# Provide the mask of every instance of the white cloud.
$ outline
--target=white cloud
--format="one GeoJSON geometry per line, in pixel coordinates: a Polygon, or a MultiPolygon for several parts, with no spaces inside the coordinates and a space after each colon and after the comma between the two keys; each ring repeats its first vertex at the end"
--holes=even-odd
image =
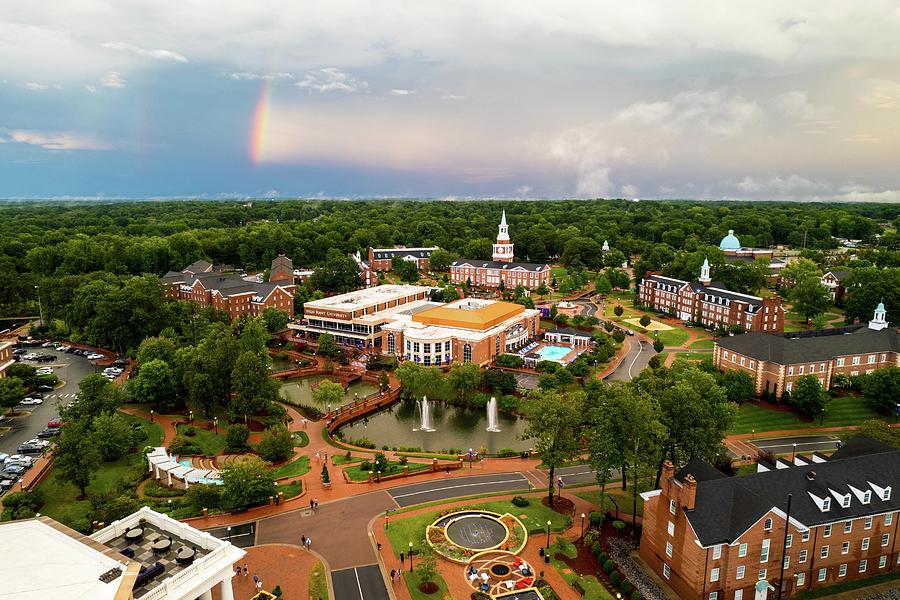
{"type": "Polygon", "coordinates": [[[616,120],[624,123],[655,127],[674,133],[680,133],[690,130],[698,130],[718,136],[730,137],[743,133],[748,126],[760,118],[762,111],[756,103],[745,99],[739,95],[730,95],[722,90],[690,90],[679,93],[668,100],[650,102],[642,101],[631,104],[616,114],[616,120]]]}
{"type": "Polygon", "coordinates": [[[638,192],[638,188],[634,185],[630,184],[626,184],[621,186],[620,190],[622,195],[625,197],[630,198],[638,197],[639,193],[638,192]]]}
{"type": "Polygon", "coordinates": [[[523,185],[516,188],[516,194],[520,196],[527,196],[532,190],[533,189],[529,186],[527,185],[523,185]]]}
{"type": "Polygon", "coordinates": [[[389,94],[393,96],[406,96],[414,94],[415,92],[411,90],[395,88],[395,89],[390,90],[389,94]]]}
{"type": "Polygon", "coordinates": [[[91,93],[95,93],[96,91],[96,86],[90,84],[86,84],[83,86],[85,90],[91,93]]]}
{"type": "Polygon", "coordinates": [[[813,121],[822,120],[834,111],[832,107],[816,106],[809,101],[807,93],[803,91],[795,90],[776,96],[774,100],[775,106],[787,116],[792,119],[803,121],[813,121]]]}
{"type": "Polygon", "coordinates": [[[868,81],[862,92],[859,99],[862,104],[868,106],[881,109],[896,109],[900,108],[900,82],[883,79],[874,79],[868,81]]]}
{"type": "Polygon", "coordinates": [[[334,67],[327,67],[306,74],[303,80],[297,82],[295,85],[301,88],[312,90],[322,93],[335,91],[350,92],[355,92],[368,86],[367,82],[356,78],[334,67]]]}
{"type": "Polygon", "coordinates": [[[101,86],[112,88],[122,88],[126,86],[126,82],[117,71],[109,71],[100,80],[101,86]]]}
{"type": "Polygon", "coordinates": [[[785,177],[779,176],[761,178],[748,175],[734,185],[748,194],[775,194],[779,198],[791,194],[800,193],[823,192],[831,190],[832,186],[826,183],[812,180],[806,177],[796,174],[792,174],[785,177]]]}
{"type": "Polygon", "coordinates": [[[441,96],[442,100],[454,101],[459,100],[464,100],[468,98],[466,95],[452,94],[445,94],[441,96]]]}
{"type": "Polygon", "coordinates": [[[41,147],[48,150],[64,151],[71,150],[112,150],[113,145],[94,136],[73,132],[44,132],[32,130],[12,130],[7,133],[12,141],[41,147]]]}
{"type": "Polygon", "coordinates": [[[551,142],[547,151],[547,157],[565,169],[573,172],[575,177],[575,194],[580,197],[609,197],[615,189],[611,175],[613,165],[628,160],[629,152],[625,147],[608,143],[601,132],[594,130],[574,129],[564,132],[551,142]]]}
{"type": "Polygon", "coordinates": [[[32,91],[43,91],[51,89],[55,90],[59,90],[63,89],[61,85],[57,84],[46,84],[35,82],[28,82],[24,84],[26,88],[32,91]]]}
{"type": "Polygon", "coordinates": [[[100,45],[104,48],[129,52],[136,55],[153,59],[183,63],[187,62],[187,58],[183,55],[177,52],[163,49],[151,49],[149,50],[133,44],[122,42],[108,42],[100,45]]]}
{"type": "Polygon", "coordinates": [[[239,81],[268,80],[291,80],[295,77],[290,73],[285,72],[267,73],[235,72],[228,75],[231,79],[239,81]]]}
{"type": "Polygon", "coordinates": [[[844,138],[844,141],[854,143],[867,143],[871,144],[880,142],[879,138],[866,134],[853,134],[844,138]]]}

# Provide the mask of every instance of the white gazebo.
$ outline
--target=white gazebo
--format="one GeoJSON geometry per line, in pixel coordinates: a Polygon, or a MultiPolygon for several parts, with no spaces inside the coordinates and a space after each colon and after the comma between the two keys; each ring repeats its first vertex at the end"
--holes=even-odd
{"type": "Polygon", "coordinates": [[[164,474],[166,478],[166,485],[170,487],[173,485],[173,479],[182,481],[186,490],[190,483],[206,483],[217,484],[221,483],[218,470],[197,468],[179,463],[174,456],[169,455],[164,447],[156,447],[146,454],[150,473],[159,481],[164,474]]]}

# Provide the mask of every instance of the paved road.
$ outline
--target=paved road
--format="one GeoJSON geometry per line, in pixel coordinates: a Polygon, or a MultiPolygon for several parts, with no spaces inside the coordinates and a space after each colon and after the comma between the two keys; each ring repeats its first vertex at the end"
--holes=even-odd
{"type": "Polygon", "coordinates": [[[384,585],[384,581],[378,563],[364,566],[332,571],[332,578],[335,600],[389,600],[389,595],[384,585]]]}
{"type": "Polygon", "coordinates": [[[555,469],[555,477],[561,478],[566,486],[586,484],[590,483],[595,485],[596,481],[595,473],[588,464],[555,469]]]}
{"type": "Polygon", "coordinates": [[[626,337],[626,344],[628,344],[628,349],[625,357],[614,371],[605,377],[604,380],[615,381],[629,381],[638,375],[646,367],[650,360],[656,353],[651,344],[635,337],[626,337]]]}
{"type": "Polygon", "coordinates": [[[401,507],[457,497],[494,492],[525,490],[529,489],[529,480],[521,473],[507,473],[503,474],[480,475],[465,477],[456,477],[396,487],[387,490],[391,497],[401,507]]]}
{"type": "Polygon", "coordinates": [[[72,354],[61,353],[51,348],[29,348],[29,349],[29,351],[55,355],[56,359],[53,363],[38,363],[31,361],[23,361],[24,363],[39,367],[48,366],[53,367],[55,374],[66,384],[53,392],[44,393],[44,404],[37,406],[27,407],[28,411],[20,410],[19,416],[8,418],[3,425],[12,428],[0,437],[0,453],[14,454],[21,443],[35,437],[37,433],[46,427],[47,421],[58,415],[58,404],[70,402],[78,390],[79,381],[95,371],[95,367],[86,358],[72,354]]]}
{"type": "Polygon", "coordinates": [[[254,546],[256,542],[256,522],[226,527],[217,528],[208,530],[210,534],[217,538],[230,541],[234,545],[238,547],[243,548],[254,546]]]}
{"type": "Polygon", "coordinates": [[[793,444],[796,444],[796,451],[799,453],[810,453],[815,451],[828,452],[833,452],[836,448],[836,443],[840,441],[840,437],[836,435],[821,434],[823,435],[806,435],[790,436],[774,438],[756,438],[751,442],[759,448],[777,454],[791,454],[794,449],[793,444]]]}

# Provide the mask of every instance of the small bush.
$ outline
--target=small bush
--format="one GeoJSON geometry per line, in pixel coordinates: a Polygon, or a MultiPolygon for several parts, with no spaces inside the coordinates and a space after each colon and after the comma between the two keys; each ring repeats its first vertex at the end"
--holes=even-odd
{"type": "Polygon", "coordinates": [[[600,526],[603,522],[603,514],[597,511],[593,511],[589,513],[590,525],[595,527],[600,526]]]}
{"type": "Polygon", "coordinates": [[[591,547],[595,542],[599,541],[599,536],[596,530],[590,529],[586,531],[583,537],[583,544],[587,547],[591,547]]]}
{"type": "Polygon", "coordinates": [[[633,589],[633,586],[631,582],[627,580],[623,580],[621,584],[620,588],[622,592],[625,596],[629,595],[633,589]]]}
{"type": "Polygon", "coordinates": [[[197,432],[195,427],[193,426],[189,426],[183,430],[183,435],[187,436],[188,437],[192,437],[196,436],[197,432]]]}
{"type": "MultiPolygon", "coordinates": [[[[591,553],[596,557],[600,555],[602,550],[601,546],[599,542],[595,542],[591,545],[590,549],[591,553]]],[[[602,563],[606,561],[601,561],[601,565],[602,563]]]]}
{"type": "Polygon", "coordinates": [[[643,597],[640,591],[636,590],[632,593],[631,598],[631,600],[643,600],[643,597]]]}
{"type": "Polygon", "coordinates": [[[615,568],[615,564],[612,560],[608,560],[604,563],[603,568],[604,572],[608,575],[612,573],[615,568]]]}
{"type": "Polygon", "coordinates": [[[609,559],[608,555],[604,552],[601,551],[597,557],[598,559],[598,563],[602,566],[606,564],[606,563],[609,559]]]}
{"type": "Polygon", "coordinates": [[[514,506],[521,507],[525,507],[530,504],[529,500],[521,496],[514,496],[511,501],[514,506]]]}
{"type": "Polygon", "coordinates": [[[359,468],[363,471],[368,471],[372,470],[372,465],[370,461],[368,460],[363,460],[365,461],[361,462],[359,468]]]}
{"type": "Polygon", "coordinates": [[[610,573],[610,581],[613,586],[617,588],[620,586],[621,582],[621,576],[617,571],[610,573]]]}
{"type": "Polygon", "coordinates": [[[239,453],[245,451],[247,448],[247,442],[249,435],[249,430],[247,426],[242,424],[236,424],[228,427],[226,435],[226,451],[230,453],[239,453]]]}
{"type": "Polygon", "coordinates": [[[407,465],[408,461],[408,458],[404,456],[400,456],[402,457],[399,457],[398,461],[401,466],[403,466],[407,465]]]}
{"type": "Polygon", "coordinates": [[[613,522],[613,527],[616,531],[621,532],[626,528],[626,524],[624,521],[618,520],[613,522]]]}
{"type": "Polygon", "coordinates": [[[519,452],[509,448],[502,448],[498,453],[498,458],[506,458],[518,456],[519,452]]]}
{"type": "Polygon", "coordinates": [[[169,447],[169,452],[178,455],[195,455],[202,454],[202,450],[198,444],[189,438],[188,438],[180,434],[175,436],[174,440],[169,447]]]}

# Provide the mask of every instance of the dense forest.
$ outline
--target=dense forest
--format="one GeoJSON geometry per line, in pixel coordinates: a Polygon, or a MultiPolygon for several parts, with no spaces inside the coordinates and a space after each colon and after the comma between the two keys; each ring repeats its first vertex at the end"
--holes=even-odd
{"type": "MultiPolygon", "coordinates": [[[[179,270],[199,258],[248,270],[263,270],[279,252],[289,255],[297,266],[341,270],[336,258],[371,246],[438,245],[455,255],[489,259],[501,211],[505,208],[518,261],[551,262],[593,270],[610,265],[599,248],[607,239],[615,259],[640,257],[635,270],[664,270],[673,275],[692,272],[701,255],[713,254],[720,239],[732,228],[745,246],[783,246],[814,253],[837,247],[836,238],[858,239],[869,245],[858,257],[877,267],[900,267],[900,241],[896,233],[900,208],[894,205],[646,201],[552,201],[256,200],[252,201],[30,202],[0,202],[0,312],[7,316],[35,313],[38,290],[47,319],[60,319],[68,329],[84,328],[91,322],[126,328],[141,322],[135,341],[158,330],[157,320],[165,321],[152,280],[170,270],[179,270]],[[139,309],[139,319],[120,320],[139,309]]],[[[711,255],[714,266],[728,276],[718,257],[711,255]]],[[[322,277],[318,286],[330,292],[328,278],[322,277]]],[[[743,273],[730,273],[739,288],[743,273]]]]}

